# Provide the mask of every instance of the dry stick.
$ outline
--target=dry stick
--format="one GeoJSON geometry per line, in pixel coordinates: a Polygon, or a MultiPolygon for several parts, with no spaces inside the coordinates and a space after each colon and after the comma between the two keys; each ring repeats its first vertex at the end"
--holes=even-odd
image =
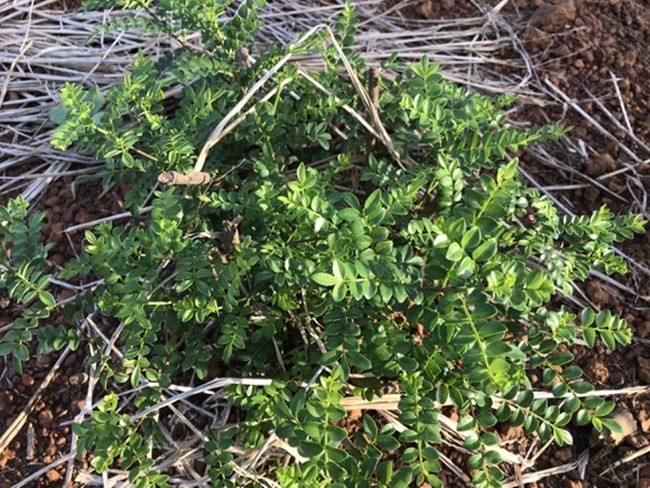
{"type": "Polygon", "coordinates": [[[517,35],[509,23],[505,21],[500,12],[508,0],[504,0],[494,7],[485,6],[472,1],[476,8],[483,12],[487,16],[489,23],[500,25],[507,33],[514,48],[520,55],[526,67],[526,75],[519,83],[517,88],[526,85],[531,78],[534,78],[539,85],[539,78],[530,56],[517,35]]]}
{"type": "Polygon", "coordinates": [[[81,174],[97,172],[103,168],[96,166],[95,167],[85,168],[75,170],[56,172],[52,172],[34,173],[32,174],[26,173],[19,176],[0,176],[0,180],[25,180],[54,177],[71,176],[75,176],[81,174]]]}
{"type": "MultiPolygon", "coordinates": [[[[341,107],[356,120],[373,136],[380,140],[382,139],[380,135],[366,119],[358,112],[347,104],[345,104],[341,107]]],[[[297,66],[297,73],[300,75],[318,89],[329,96],[333,96],[336,102],[340,104],[341,99],[335,95],[303,69],[297,66]]]]}
{"type": "MultiPolygon", "coordinates": [[[[378,112],[379,108],[379,81],[380,71],[378,67],[373,67],[368,70],[368,90],[370,95],[371,103],[375,110],[378,112]]],[[[376,139],[370,135],[366,135],[366,157],[369,158],[372,154],[374,147],[376,143],[376,139]]]]}
{"type": "Polygon", "coordinates": [[[24,54],[32,45],[33,43],[31,42],[21,48],[21,51],[17,57],[14,60],[9,68],[8,72],[7,72],[5,81],[0,92],[0,108],[2,108],[6,94],[8,90],[9,82],[12,74],[19,60],[24,54]]]}
{"type": "Polygon", "coordinates": [[[609,139],[615,142],[619,147],[622,150],[632,158],[635,162],[639,163],[643,161],[632,151],[615,137],[574,102],[570,98],[548,79],[545,79],[545,84],[551,88],[558,96],[588,121],[602,134],[609,139]]]}
{"type": "Polygon", "coordinates": [[[475,486],[471,482],[470,478],[449,458],[442,452],[438,450],[437,454],[443,464],[468,486],[470,487],[475,486]]]}
{"type": "MultiPolygon", "coordinates": [[[[25,83],[38,87],[43,86],[44,82],[57,84],[66,81],[76,81],[83,82],[85,78],[97,71],[97,64],[103,62],[102,67],[108,68],[107,73],[96,73],[91,81],[98,83],[103,87],[119,81],[118,73],[128,64],[129,60],[127,56],[115,56],[132,50],[131,44],[138,43],[143,49],[150,50],[155,48],[156,44],[147,40],[142,40],[129,33],[122,33],[118,36],[110,47],[115,46],[115,41],[119,41],[120,45],[113,49],[112,56],[108,59],[106,49],[97,55],[92,54],[99,50],[95,48],[77,48],[89,30],[89,25],[102,22],[104,14],[98,15],[93,13],[77,14],[72,19],[69,15],[56,16],[39,12],[35,12],[39,17],[33,26],[34,50],[38,53],[27,60],[30,65],[45,72],[39,74],[39,79],[24,78],[12,78],[12,89],[19,89],[24,92],[25,83]],[[56,52],[50,58],[42,56],[46,53],[54,50],[46,45],[55,34],[59,44],[62,37],[68,43],[63,43],[63,48],[69,50],[74,49],[74,57],[68,53],[64,56],[56,52]],[[75,69],[68,68],[71,57],[75,59],[75,69]],[[60,23],[62,27],[48,26],[49,21],[60,23]],[[79,40],[75,41],[71,36],[75,36],[80,28],[79,40]],[[84,68],[86,63],[90,63],[88,69],[84,68]],[[79,66],[83,67],[80,71],[79,66]],[[76,74],[81,71],[80,75],[76,74]]],[[[406,46],[409,42],[420,42],[423,36],[444,40],[448,38],[474,35],[463,26],[468,25],[466,21],[453,23],[447,22],[434,22],[420,23],[417,32],[398,35],[381,34],[388,43],[379,46],[379,50],[390,48],[389,44],[406,46]],[[454,36],[443,31],[440,36],[435,33],[437,28],[455,28],[454,36]],[[456,35],[458,29],[456,25],[465,30],[456,35]]],[[[381,30],[391,29],[396,26],[393,21],[389,21],[383,13],[374,18],[371,22],[377,22],[377,27],[381,30]]],[[[359,37],[360,43],[371,43],[375,42],[377,28],[369,26],[370,32],[361,32],[359,37]]],[[[302,26],[309,27],[309,23],[322,22],[322,18],[310,18],[303,23],[304,12],[294,19],[302,26]]],[[[269,32],[289,24],[283,22],[274,24],[263,29],[262,37],[266,36],[269,32]]],[[[60,157],[57,153],[48,148],[46,158],[56,158],[60,157]]],[[[134,14],[114,12],[110,15],[115,18],[134,14]]],[[[452,49],[457,49],[451,45],[456,45],[462,49],[462,43],[446,43],[452,49]]],[[[42,119],[45,112],[38,106],[38,116],[42,119]]],[[[288,15],[279,10],[273,15],[277,17],[288,15]]],[[[49,88],[45,87],[46,99],[51,100],[49,88]]],[[[296,3],[295,12],[302,12],[301,6],[296,3]]],[[[430,46],[424,54],[435,54],[430,46]]],[[[26,109],[27,113],[37,115],[36,110],[26,109]]],[[[368,59],[372,59],[373,53],[369,52],[364,55],[368,59]]],[[[284,1],[283,5],[295,5],[289,1],[284,1]]],[[[506,87],[499,85],[498,91],[504,91],[506,87]]],[[[1,32],[6,33],[11,30],[0,28],[1,32]]],[[[24,32],[24,22],[18,30],[24,32]]],[[[23,119],[26,123],[30,121],[31,116],[23,119]]],[[[43,152],[39,150],[34,153],[43,156],[43,152]]],[[[277,37],[280,33],[276,32],[272,34],[277,37]]],[[[313,12],[319,12],[319,9],[312,9],[313,12]]],[[[379,51],[379,57],[384,55],[379,51]]]]}
{"type": "MultiPolygon", "coordinates": [[[[591,99],[616,127],[626,132],[631,139],[642,148],[647,152],[650,153],[650,148],[642,141],[636,137],[629,126],[627,127],[623,126],[612,114],[595,95],[585,88],[585,90],[591,99]]],[[[621,99],[620,103],[621,107],[625,107],[621,99]]],[[[641,163],[636,163],[635,166],[639,164],[641,163]]],[[[629,124],[629,121],[626,122],[629,124]]]]}
{"type": "Polygon", "coordinates": [[[346,411],[357,410],[397,410],[401,398],[401,394],[387,394],[375,398],[372,400],[367,400],[360,396],[350,396],[342,398],[341,405],[346,411]]]}
{"type": "Polygon", "coordinates": [[[267,386],[271,384],[273,380],[262,378],[216,378],[190,390],[178,394],[169,398],[133,415],[131,419],[135,421],[159,410],[178,401],[215,388],[223,388],[232,385],[259,386],[267,386]]]}
{"type": "Polygon", "coordinates": [[[69,454],[50,463],[45,466],[19,482],[12,486],[12,488],[20,488],[30,486],[30,483],[34,481],[54,468],[74,458],[75,454],[70,452],[69,454]]]}
{"type": "MultiPolygon", "coordinates": [[[[92,404],[93,392],[99,378],[94,363],[90,362],[89,368],[88,383],[84,404],[78,415],[73,419],[73,423],[81,423],[87,413],[90,413],[92,404]]],[[[63,487],[67,487],[71,486],[74,463],[74,455],[68,461],[63,487]]],[[[76,452],[77,440],[77,435],[72,428],[72,432],[70,444],[70,454],[74,454],[76,452]]],[[[93,352],[92,344],[89,344],[90,354],[92,358],[93,352]]],[[[87,321],[92,322],[92,317],[88,317],[87,321]]]]}
{"type": "Polygon", "coordinates": [[[208,184],[213,180],[209,173],[192,171],[186,174],[182,174],[174,171],[168,171],[160,174],[157,179],[159,183],[171,186],[180,185],[203,185],[208,184]]]}
{"type": "MultiPolygon", "coordinates": [[[[90,326],[107,345],[103,355],[108,355],[112,349],[119,358],[123,358],[122,353],[114,345],[123,329],[122,325],[115,330],[113,335],[109,340],[100,330],[90,317],[86,320],[90,326]]],[[[92,411],[93,402],[92,401],[92,392],[96,384],[95,374],[91,374],[91,379],[89,382],[87,396],[82,410],[72,422],[80,422],[86,415],[92,411]]],[[[196,428],[175,406],[169,405],[170,410],[191,430],[204,442],[208,440],[203,433],[196,428]]],[[[74,451],[74,446],[76,443],[76,436],[73,434],[71,445],[71,451],[74,451]]],[[[143,383],[143,388],[147,386],[145,381],[141,378],[141,383],[143,383]]]]}
{"type": "MultiPolygon", "coordinates": [[[[378,413],[384,417],[394,428],[398,433],[401,433],[407,430],[407,429],[391,412],[383,410],[378,410],[377,414],[378,413]]],[[[449,468],[451,470],[464,482],[469,486],[472,486],[471,481],[468,476],[455,466],[452,462],[448,463],[442,458],[441,458],[449,468]]]]}
{"type": "MultiPolygon", "coordinates": [[[[230,126],[226,127],[227,123],[234,117],[261,87],[274,74],[292,57],[291,52],[285,56],[255,84],[232,110],[222,120],[209,136],[199,154],[193,171],[198,172],[202,169],[210,149],[215,145],[241,122],[254,108],[250,109],[233,122],[230,126]]],[[[353,82],[372,117],[376,131],[346,104],[346,111],[354,113],[356,118],[382,141],[398,164],[403,167],[400,156],[394,148],[392,142],[379,118],[377,110],[373,107],[369,97],[363,88],[330,29],[326,25],[324,27],[335,46],[353,82]]],[[[310,82],[327,93],[332,94],[303,70],[298,67],[298,72],[310,82]]],[[[293,46],[297,46],[304,42],[319,29],[323,28],[323,25],[317,25],[308,32],[298,41],[293,46]]],[[[267,94],[262,100],[267,100],[288,83],[287,79],[276,88],[267,94]]]]}
{"type": "Polygon", "coordinates": [[[531,467],[535,465],[539,457],[554,443],[554,439],[549,439],[535,454],[531,456],[534,448],[538,442],[540,438],[535,437],[530,447],[527,451],[525,456],[526,458],[526,462],[525,467],[531,467]]]}
{"type": "Polygon", "coordinates": [[[19,60],[24,54],[33,44],[33,42],[28,42],[32,21],[32,16],[34,9],[34,1],[31,0],[31,3],[28,15],[27,26],[19,53],[12,63],[6,75],[5,81],[0,92],[0,109],[2,107],[8,88],[11,77],[19,60]]]}
{"type": "Polygon", "coordinates": [[[627,127],[629,134],[634,138],[634,132],[630,123],[624,102],[619,88],[618,81],[613,72],[610,71],[610,75],[615,89],[623,117],[627,127]]]}
{"type": "Polygon", "coordinates": [[[407,169],[407,166],[412,166],[412,163],[404,164],[401,157],[395,148],[390,137],[387,132],[380,118],[377,110],[373,105],[371,98],[363,86],[342,49],[330,27],[325,25],[325,30],[329,37],[353,84],[360,96],[364,104],[366,109],[370,115],[374,127],[380,135],[380,139],[398,165],[403,169],[407,169]]]}
{"type": "MultiPolygon", "coordinates": [[[[208,173],[192,171],[186,174],[171,171],[163,173],[158,176],[158,182],[170,185],[197,185],[208,184],[212,181],[212,177],[208,173]]],[[[256,109],[257,105],[254,105],[241,115],[232,123],[224,129],[211,140],[211,147],[213,147],[232,131],[256,109]]],[[[263,103],[269,100],[285,87],[290,82],[290,78],[281,81],[279,85],[270,91],[260,99],[258,103],[263,103]]],[[[218,179],[221,179],[238,167],[242,165],[243,161],[234,166],[218,179]]]]}
{"type": "MultiPolygon", "coordinates": [[[[209,151],[221,137],[221,133],[227,125],[230,120],[236,115],[273,75],[279,71],[292,57],[293,53],[289,53],[284,56],[253,85],[244,96],[211,132],[198,155],[197,161],[194,167],[193,171],[200,172],[204,165],[209,151]]],[[[319,25],[312,28],[299,39],[293,46],[297,47],[305,42],[319,30],[323,27],[319,25]]]]}
{"type": "Polygon", "coordinates": [[[598,475],[601,476],[615,469],[624,464],[633,460],[650,452],[650,445],[649,445],[634,452],[624,457],[605,470],[598,475]]]}
{"type": "MultiPolygon", "coordinates": [[[[63,154],[46,145],[41,147],[44,134],[48,140],[51,129],[43,130],[43,122],[47,122],[47,109],[53,105],[60,85],[65,81],[80,82],[92,75],[91,82],[97,83],[103,88],[118,81],[121,76],[113,76],[113,72],[121,72],[130,62],[127,56],[113,56],[103,63],[101,73],[96,67],[108,56],[106,51],[102,57],[99,47],[83,46],[83,41],[94,25],[101,23],[105,14],[91,14],[75,15],[76,19],[82,18],[83,22],[73,20],[69,14],[52,14],[38,10],[42,2],[35,8],[25,9],[31,2],[15,1],[11,8],[16,14],[25,15],[29,12],[30,18],[27,22],[17,19],[12,15],[0,15],[4,19],[0,28],[0,38],[7,39],[0,54],[0,62],[19,66],[26,65],[23,71],[8,70],[13,75],[3,90],[22,92],[24,99],[14,102],[3,99],[3,109],[0,117],[2,126],[0,130],[15,136],[14,143],[9,148],[24,147],[23,157],[10,150],[13,158],[3,163],[3,168],[25,162],[30,157],[38,157],[47,161],[55,161],[65,156],[67,163],[72,158],[79,158],[69,153],[63,154]],[[24,41],[21,47],[20,42],[25,32],[29,32],[31,46],[27,56],[24,41]],[[30,141],[22,147],[17,140],[25,139],[30,141]],[[25,103],[38,104],[34,107],[24,107],[25,103]],[[11,40],[20,35],[18,45],[11,40]]],[[[119,44],[118,49],[125,52],[137,47],[150,51],[156,45],[146,39],[137,39],[135,46],[132,34],[120,34],[116,40],[119,44]]],[[[33,198],[44,189],[47,182],[31,185],[29,198],[33,198]]],[[[111,13],[116,18],[122,14],[111,13]]]]}
{"type": "MultiPolygon", "coordinates": [[[[264,444],[259,450],[254,458],[247,465],[248,469],[254,468],[259,461],[266,450],[270,447],[272,443],[279,439],[274,428],[269,435],[264,444]]],[[[309,390],[313,386],[325,369],[325,366],[320,366],[308,382],[304,387],[305,390],[309,390]]],[[[237,475],[232,475],[231,480],[236,479],[237,475]]]]}
{"type": "Polygon", "coordinates": [[[20,431],[34,407],[43,392],[49,385],[59,369],[71,351],[68,345],[62,353],[50,371],[41,383],[21,412],[0,438],[0,454],[4,451],[20,431]]]}
{"type": "MultiPolygon", "coordinates": [[[[523,475],[520,481],[526,484],[534,483],[535,482],[548,477],[566,473],[574,470],[580,466],[584,462],[583,458],[588,455],[588,450],[584,450],[580,455],[577,460],[552,468],[536,472],[523,475]]],[[[511,482],[506,482],[501,486],[504,488],[516,488],[520,486],[519,481],[509,481],[511,482]]]]}
{"type": "Polygon", "coordinates": [[[638,177],[634,179],[628,179],[626,182],[626,186],[632,197],[634,201],[637,205],[639,207],[639,211],[643,214],[646,220],[650,221],[650,214],[648,210],[648,195],[646,190],[643,184],[638,177]],[[630,186],[631,183],[634,183],[643,194],[642,201],[640,201],[636,194],[630,186]]]}
{"type": "MultiPolygon", "coordinates": [[[[457,422],[446,416],[438,412],[438,419],[440,424],[444,427],[458,435],[463,441],[472,434],[459,431],[457,422]]],[[[491,450],[496,450],[505,462],[515,465],[521,465],[525,464],[525,459],[519,455],[500,447],[496,446],[491,450]]],[[[391,422],[397,431],[401,432],[407,428],[397,420],[392,412],[387,410],[377,410],[377,412],[391,422]]]]}
{"type": "Polygon", "coordinates": [[[627,204],[631,203],[627,199],[614,192],[597,180],[577,170],[566,165],[562,165],[555,163],[553,159],[544,149],[540,148],[537,150],[530,150],[526,149],[525,151],[546,165],[566,171],[580,178],[585,179],[591,184],[613,197],[627,204]]]}
{"type": "MultiPolygon", "coordinates": [[[[66,228],[61,232],[68,234],[76,232],[76,231],[91,228],[104,222],[108,222],[122,219],[132,217],[134,215],[130,212],[121,212],[123,213],[116,214],[106,217],[66,228]]],[[[153,206],[147,206],[140,209],[140,214],[145,214],[149,212],[153,209],[153,206]]]]}

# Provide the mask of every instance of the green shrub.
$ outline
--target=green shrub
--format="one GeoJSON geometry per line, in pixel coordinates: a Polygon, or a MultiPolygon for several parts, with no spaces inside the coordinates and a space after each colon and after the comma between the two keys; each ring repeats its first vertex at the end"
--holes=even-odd
{"type": "MultiPolygon", "coordinates": [[[[496,423],[522,425],[527,432],[563,444],[570,443],[569,422],[616,429],[607,416],[614,404],[584,393],[591,390],[568,349],[580,338],[591,347],[600,340],[609,348],[631,341],[626,323],[606,310],[574,313],[551,299],[572,294],[573,282],[586,279],[591,269],[624,273],[626,265],[610,246],[643,230],[644,222],[636,215],[614,216],[606,207],[587,217],[560,217],[550,200],[522,184],[513,153],[531,143],[561,137],[559,126],[519,131],[499,112],[512,98],[491,99],[446,82],[428,59],[379,80],[378,112],[386,133],[375,123],[373,136],[354,114],[373,120],[333,41],[323,30],[289,49],[264,48],[253,65],[241,63],[244,48],[255,50],[256,2],[243,3],[232,20],[219,21],[227,1],[158,0],[154,16],[131,23],[181,39],[186,32],[201,31],[203,50],[182,46],[158,60],[140,56],[122,83],[105,94],[67,85],[51,118],[60,124],[52,143],[62,149],[75,145],[92,149],[104,163],[103,181],[130,183],[127,205],[136,214],[163,171],[190,172],[211,132],[246,94],[286,54],[323,53],[325,72],[309,75],[329,91],[326,95],[292,62],[281,67],[232,120],[251,110],[209,153],[203,169],[213,180],[207,185],[159,188],[153,193],[151,216],[141,216],[141,225],[123,228],[106,223],[87,233],[85,254],[67,266],[62,278],[92,274],[105,280],[92,296],[102,315],[117,319],[123,328],[116,342],[124,358],[93,356],[104,384],[148,381],[127,413],[118,409],[116,396],[110,394],[88,422],[75,426],[81,450],[94,451],[93,466],[102,472],[114,465],[129,470],[136,486],[167,486],[167,478],[154,471],[151,447],[165,442],[156,423],[156,406],[165,388],[189,375],[208,380],[208,364],[215,357],[224,376],[271,379],[263,386],[236,384],[226,390],[237,412],[237,425],[212,430],[204,448],[213,486],[256,485],[233,470],[239,456],[232,446],[259,448],[272,433],[296,449],[301,461],[265,467],[280,486],[407,486],[414,481],[439,486],[440,405],[453,405],[459,410],[475,484],[499,487],[501,475],[496,423]],[[379,415],[366,414],[358,431],[350,432],[339,425],[346,415],[340,399],[355,394],[371,399],[392,384],[400,393],[400,433],[379,415]],[[538,371],[555,398],[534,398],[529,372],[538,371]],[[165,91],[179,87],[170,98],[165,91]]],[[[336,37],[353,72],[364,78],[364,61],[349,49],[354,35],[354,12],[348,7],[337,24],[336,37]]],[[[0,348],[19,361],[26,359],[14,338],[5,336],[0,348]]],[[[68,333],[44,328],[45,348],[63,344],[68,333]]],[[[51,298],[42,291],[41,301],[48,307],[51,298]]]]}

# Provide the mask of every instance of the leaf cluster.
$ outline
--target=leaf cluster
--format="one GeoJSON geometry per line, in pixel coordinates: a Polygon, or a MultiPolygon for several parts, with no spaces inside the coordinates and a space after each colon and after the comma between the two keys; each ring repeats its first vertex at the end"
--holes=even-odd
{"type": "MultiPolygon", "coordinates": [[[[553,297],[571,295],[573,282],[585,279],[591,269],[624,273],[625,265],[610,246],[643,230],[644,222],[636,215],[615,216],[606,207],[587,217],[561,217],[550,200],[522,184],[513,154],[530,143],[558,138],[565,129],[552,126],[523,131],[511,125],[499,110],[513,99],[493,100],[447,82],[427,59],[399,71],[396,79],[380,78],[379,112],[394,147],[373,138],[351,112],[365,113],[363,98],[345,79],[342,59],[327,37],[318,35],[301,50],[322,53],[328,69],[312,76],[329,91],[326,95],[289,63],[267,82],[277,93],[263,101],[254,97],[242,110],[248,113],[211,152],[204,167],[214,182],[201,187],[151,189],[161,171],[189,171],[211,130],[287,50],[271,48],[256,53],[256,64],[242,67],[237,53],[250,46],[258,22],[254,2],[244,2],[232,19],[220,19],[229,2],[170,0],[150,5],[149,28],[176,37],[197,29],[203,36],[204,50],[199,53],[183,45],[158,61],[140,56],[121,84],[104,94],[70,84],[61,94],[61,106],[51,112],[58,127],[52,142],[57,147],[86,146],[105,162],[104,181],[124,181],[133,186],[126,202],[135,213],[149,195],[153,211],[129,229],[106,223],[87,233],[85,254],[67,266],[61,278],[94,274],[104,281],[93,297],[101,314],[119,323],[121,359],[92,355],[104,383],[148,384],[134,402],[139,411],[153,405],[168,386],[192,375],[202,381],[215,363],[223,376],[272,378],[266,387],[240,385],[227,389],[240,423],[211,431],[205,447],[208,472],[217,487],[248,483],[236,474],[237,445],[252,449],[262,446],[271,432],[295,449],[300,462],[274,465],[271,475],[283,486],[408,486],[413,482],[439,486],[440,406],[453,405],[462,417],[458,428],[467,432],[468,465],[478,486],[500,486],[502,461],[494,428],[501,423],[523,426],[528,433],[563,444],[571,443],[569,422],[616,428],[607,416],[614,404],[583,395],[591,390],[568,350],[581,338],[592,348],[598,340],[610,348],[631,341],[627,323],[607,310],[574,312],[550,305],[553,297]],[[372,400],[391,384],[401,395],[397,425],[367,413],[357,433],[344,428],[343,398],[354,394],[372,400]],[[538,371],[553,398],[537,398],[528,377],[538,371]],[[164,94],[169,87],[178,87],[172,100],[164,94]]],[[[167,479],[154,473],[150,446],[163,441],[151,414],[139,421],[119,412],[111,396],[87,423],[75,427],[82,449],[94,451],[98,471],[117,466],[130,470],[138,486],[167,486],[167,479]]],[[[8,287],[17,303],[36,299],[44,311],[54,306],[40,272],[44,250],[35,243],[3,268],[7,282],[23,279],[24,288],[8,287]]],[[[353,53],[355,12],[347,7],[335,31],[350,66],[362,75],[365,63],[353,53]]],[[[27,207],[17,203],[2,219],[3,243],[28,238],[34,231],[20,230],[27,207]]],[[[26,359],[14,338],[4,338],[2,353],[26,359]]]]}

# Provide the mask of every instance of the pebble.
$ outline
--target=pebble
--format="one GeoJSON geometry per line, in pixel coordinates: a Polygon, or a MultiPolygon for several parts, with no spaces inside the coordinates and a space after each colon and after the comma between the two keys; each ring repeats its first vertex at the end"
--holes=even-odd
{"type": "Polygon", "coordinates": [[[638,375],[640,380],[646,384],[650,384],[650,360],[642,357],[637,357],[638,367],[638,375]]]}
{"type": "Polygon", "coordinates": [[[573,456],[573,453],[571,447],[565,447],[558,450],[554,453],[553,457],[559,461],[565,463],[570,460],[573,456]]]}
{"type": "Polygon", "coordinates": [[[648,446],[650,442],[644,435],[640,433],[636,433],[631,435],[627,437],[626,442],[629,446],[635,449],[639,449],[648,446]]]}
{"type": "Polygon", "coordinates": [[[599,436],[602,441],[616,445],[620,444],[625,438],[637,432],[637,423],[634,417],[630,411],[624,408],[617,407],[608,415],[619,424],[623,432],[618,433],[612,432],[607,429],[603,429],[599,436]]]}
{"type": "Polygon", "coordinates": [[[8,391],[4,392],[4,393],[0,394],[0,412],[7,413],[10,411],[13,404],[14,397],[12,393],[8,391]]]}
{"type": "Polygon", "coordinates": [[[40,369],[46,369],[50,367],[52,362],[50,357],[46,355],[43,355],[38,358],[36,362],[36,366],[40,369]]]}
{"type": "Polygon", "coordinates": [[[53,420],[53,415],[50,409],[44,409],[38,414],[38,418],[39,422],[42,426],[46,426],[50,424],[53,420]]]}
{"type": "Polygon", "coordinates": [[[650,432],[650,415],[647,409],[641,409],[638,413],[638,422],[639,420],[641,430],[646,433],[650,432]]]}
{"type": "Polygon", "coordinates": [[[643,339],[647,338],[650,334],[650,321],[645,320],[647,321],[644,321],[636,327],[636,335],[643,339]]]}
{"type": "Polygon", "coordinates": [[[607,366],[603,360],[597,357],[590,359],[584,369],[585,373],[593,380],[602,384],[608,383],[610,376],[610,372],[607,366]]]}
{"type": "Polygon", "coordinates": [[[23,374],[21,378],[21,382],[24,386],[29,387],[33,386],[35,382],[34,378],[29,374],[25,373],[26,374],[23,374]]]}
{"type": "Polygon", "coordinates": [[[59,472],[54,469],[50,470],[46,474],[47,479],[51,482],[55,482],[59,480],[60,480],[61,476],[59,472]]]}
{"type": "Polygon", "coordinates": [[[583,488],[583,486],[584,486],[582,482],[578,480],[565,480],[564,483],[564,487],[567,488],[583,488]]]}

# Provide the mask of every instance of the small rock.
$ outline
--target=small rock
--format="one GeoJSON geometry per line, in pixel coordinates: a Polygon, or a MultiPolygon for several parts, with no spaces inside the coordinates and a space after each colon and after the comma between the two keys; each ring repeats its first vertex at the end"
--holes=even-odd
{"type": "Polygon", "coordinates": [[[76,355],[73,353],[66,358],[64,362],[64,366],[67,368],[69,368],[76,365],[77,359],[76,355]]]}
{"type": "Polygon", "coordinates": [[[427,0],[421,4],[419,10],[420,10],[420,14],[427,19],[430,19],[434,17],[434,8],[433,1],[431,0],[427,0]]]}
{"type": "Polygon", "coordinates": [[[604,289],[601,282],[597,280],[592,280],[587,283],[585,289],[586,293],[591,301],[601,306],[607,306],[614,305],[615,302],[609,292],[604,289]]]}
{"type": "Polygon", "coordinates": [[[616,163],[613,157],[609,153],[605,153],[598,156],[586,166],[585,170],[588,175],[593,176],[600,176],[610,172],[616,169],[616,163]]]}
{"type": "Polygon", "coordinates": [[[637,357],[638,369],[638,375],[641,380],[642,381],[647,384],[650,383],[650,359],[644,358],[639,356],[637,357]]]}
{"type": "Polygon", "coordinates": [[[573,453],[571,447],[565,447],[556,451],[553,456],[554,458],[563,463],[565,463],[568,461],[573,457],[573,453]]]}
{"type": "Polygon", "coordinates": [[[503,424],[503,427],[499,429],[499,432],[503,441],[509,440],[518,439],[524,436],[524,432],[522,426],[517,426],[515,427],[507,424],[503,424]]]}
{"type": "Polygon", "coordinates": [[[617,407],[610,413],[609,417],[618,422],[622,430],[620,433],[614,433],[605,428],[602,431],[598,437],[604,442],[616,445],[620,444],[625,438],[637,432],[637,423],[630,411],[626,409],[617,407]]]}
{"type": "Polygon", "coordinates": [[[649,412],[645,409],[641,409],[638,413],[638,419],[640,426],[641,430],[646,433],[650,431],[650,416],[649,412]]]}
{"type": "Polygon", "coordinates": [[[354,410],[349,410],[348,412],[347,421],[349,424],[358,421],[362,416],[362,411],[360,410],[356,409],[354,410]]]}
{"type": "Polygon", "coordinates": [[[206,463],[201,460],[195,460],[194,463],[194,468],[196,472],[200,475],[204,475],[206,468],[206,463]]]}
{"type": "Polygon", "coordinates": [[[625,354],[625,360],[628,361],[633,361],[637,359],[639,357],[641,357],[646,350],[646,346],[644,345],[639,345],[632,347],[630,351],[629,352],[625,354]]]}
{"type": "Polygon", "coordinates": [[[59,197],[57,196],[52,196],[45,200],[45,205],[48,207],[52,207],[58,204],[59,202],[59,197]]]}
{"type": "Polygon", "coordinates": [[[635,331],[637,336],[643,339],[646,339],[650,334],[650,321],[645,321],[643,322],[637,326],[635,331]]]}
{"type": "Polygon", "coordinates": [[[635,433],[627,437],[626,442],[629,446],[635,449],[639,449],[644,447],[650,444],[650,442],[643,434],[639,433],[635,433]]]}
{"type": "Polygon", "coordinates": [[[35,381],[33,377],[29,374],[26,373],[22,375],[21,380],[22,384],[27,387],[30,387],[34,385],[35,381]]]}
{"type": "Polygon", "coordinates": [[[69,383],[74,386],[77,386],[86,383],[88,380],[88,375],[85,373],[78,373],[71,375],[68,379],[69,383]]]}
{"type": "Polygon", "coordinates": [[[608,382],[610,378],[610,373],[608,368],[603,360],[599,358],[595,357],[590,359],[584,369],[586,374],[593,380],[603,384],[608,382]]]}
{"type": "Polygon", "coordinates": [[[50,425],[54,418],[52,412],[48,409],[44,409],[39,413],[38,418],[39,422],[42,426],[46,426],[50,425]]]}
{"type": "Polygon", "coordinates": [[[54,469],[50,470],[46,474],[47,479],[51,482],[55,482],[59,480],[60,480],[61,476],[59,472],[54,469]]]}
{"type": "Polygon", "coordinates": [[[610,380],[609,384],[612,386],[617,387],[622,387],[626,384],[627,380],[627,379],[626,375],[619,371],[613,371],[610,375],[610,380]]]}
{"type": "Polygon", "coordinates": [[[581,481],[577,480],[565,480],[564,483],[564,487],[567,488],[583,488],[583,485],[581,481]]]}
{"type": "Polygon", "coordinates": [[[88,215],[84,210],[79,210],[75,215],[74,222],[78,224],[81,224],[87,222],[91,220],[88,215]]]}
{"type": "Polygon", "coordinates": [[[523,41],[531,48],[536,49],[541,47],[548,43],[548,34],[542,30],[535,27],[531,25],[528,25],[525,30],[522,36],[523,41]]]}
{"type": "Polygon", "coordinates": [[[67,288],[63,288],[59,293],[59,299],[63,301],[63,300],[67,300],[72,298],[76,296],[78,294],[75,291],[67,288]]]}
{"type": "Polygon", "coordinates": [[[574,0],[558,0],[554,5],[548,4],[544,4],[534,11],[530,19],[530,25],[534,26],[547,32],[559,32],[566,29],[567,26],[575,20],[576,16],[576,6],[574,0]]]}
{"type": "Polygon", "coordinates": [[[1,416],[6,416],[11,409],[13,405],[14,396],[11,392],[6,391],[0,395],[0,411],[4,414],[1,416]]]}
{"type": "Polygon", "coordinates": [[[51,359],[48,355],[43,355],[38,358],[36,362],[36,366],[40,369],[46,369],[50,367],[51,365],[51,359]]]}
{"type": "Polygon", "coordinates": [[[66,261],[64,256],[60,254],[54,254],[49,257],[49,259],[52,265],[59,266],[63,266],[64,262],[66,261]]]}
{"type": "Polygon", "coordinates": [[[49,237],[51,241],[57,242],[64,241],[62,240],[66,237],[63,235],[63,224],[60,222],[56,222],[51,225],[50,230],[50,235],[49,237]]]}

